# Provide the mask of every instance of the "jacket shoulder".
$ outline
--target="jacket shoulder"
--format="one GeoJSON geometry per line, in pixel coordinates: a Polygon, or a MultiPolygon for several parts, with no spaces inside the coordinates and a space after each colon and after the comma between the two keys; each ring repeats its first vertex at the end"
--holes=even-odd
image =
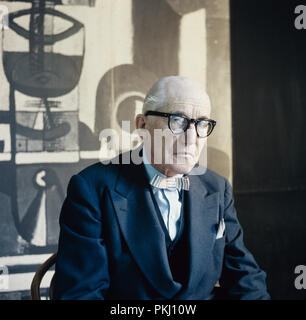
{"type": "Polygon", "coordinates": [[[223,193],[225,191],[226,187],[226,185],[229,185],[229,183],[227,179],[214,171],[207,168],[204,174],[200,176],[199,176],[201,180],[206,186],[209,190],[216,192],[218,191],[223,193]]]}
{"type": "Polygon", "coordinates": [[[84,178],[89,182],[91,182],[99,187],[105,185],[114,186],[117,179],[118,173],[124,168],[128,168],[132,170],[133,165],[132,167],[129,160],[128,162],[127,160],[131,159],[131,150],[119,154],[111,159],[97,162],[85,168],[77,174],[80,175],[84,178]]]}
{"type": "Polygon", "coordinates": [[[107,164],[104,164],[100,162],[97,162],[81,170],[77,175],[79,175],[84,179],[90,184],[100,187],[104,185],[108,185],[114,183],[115,183],[117,175],[118,175],[120,165],[111,163],[107,164]]]}

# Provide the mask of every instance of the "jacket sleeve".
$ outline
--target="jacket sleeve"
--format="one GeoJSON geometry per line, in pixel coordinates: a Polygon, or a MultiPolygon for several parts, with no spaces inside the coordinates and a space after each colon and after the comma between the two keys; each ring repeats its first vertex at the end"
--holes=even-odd
{"type": "Polygon", "coordinates": [[[52,291],[52,299],[85,300],[89,300],[104,299],[104,295],[109,286],[109,278],[107,253],[103,234],[98,194],[85,179],[80,173],[72,177],[68,186],[66,199],[63,204],[60,216],[60,233],[56,265],[52,291]]]}
{"type": "Polygon", "coordinates": [[[225,240],[226,242],[224,256],[223,268],[221,277],[219,281],[221,288],[220,292],[221,294],[221,299],[259,300],[268,300],[270,299],[265,282],[266,276],[265,272],[259,268],[252,254],[248,251],[243,242],[243,232],[240,224],[237,218],[237,214],[234,205],[232,189],[228,181],[226,181],[224,200],[224,218],[226,230],[225,231],[225,240]]]}

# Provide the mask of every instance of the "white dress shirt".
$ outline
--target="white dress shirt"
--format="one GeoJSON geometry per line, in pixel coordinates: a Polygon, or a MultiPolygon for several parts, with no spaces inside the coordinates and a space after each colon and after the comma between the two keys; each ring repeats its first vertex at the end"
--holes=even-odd
{"type": "MultiPolygon", "coordinates": [[[[166,189],[162,189],[151,186],[157,203],[159,207],[163,220],[168,231],[170,236],[171,240],[174,240],[179,229],[180,218],[181,212],[181,208],[182,204],[180,198],[178,189],[172,190],[166,189]]],[[[167,177],[159,171],[150,164],[147,158],[146,153],[143,147],[143,161],[144,165],[149,181],[157,174],[165,179],[167,177]]],[[[174,177],[182,177],[184,174],[179,174],[174,177]]]]}

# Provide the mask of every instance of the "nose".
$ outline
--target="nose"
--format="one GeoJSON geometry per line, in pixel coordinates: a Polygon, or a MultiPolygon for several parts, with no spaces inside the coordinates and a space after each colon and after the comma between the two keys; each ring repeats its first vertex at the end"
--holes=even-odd
{"type": "Polygon", "coordinates": [[[195,144],[197,139],[197,134],[196,130],[195,125],[193,122],[188,129],[186,133],[186,145],[195,144]]]}

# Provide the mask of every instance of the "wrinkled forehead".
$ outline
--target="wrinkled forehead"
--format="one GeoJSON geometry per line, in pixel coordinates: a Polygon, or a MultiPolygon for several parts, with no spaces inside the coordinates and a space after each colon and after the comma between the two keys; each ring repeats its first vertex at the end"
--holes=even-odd
{"type": "Polygon", "coordinates": [[[167,103],[157,110],[159,110],[164,112],[175,113],[181,113],[191,117],[197,115],[197,117],[202,116],[209,116],[210,112],[211,112],[210,105],[206,104],[205,106],[203,103],[198,103],[198,101],[190,101],[184,100],[186,101],[175,101],[167,103]]]}

